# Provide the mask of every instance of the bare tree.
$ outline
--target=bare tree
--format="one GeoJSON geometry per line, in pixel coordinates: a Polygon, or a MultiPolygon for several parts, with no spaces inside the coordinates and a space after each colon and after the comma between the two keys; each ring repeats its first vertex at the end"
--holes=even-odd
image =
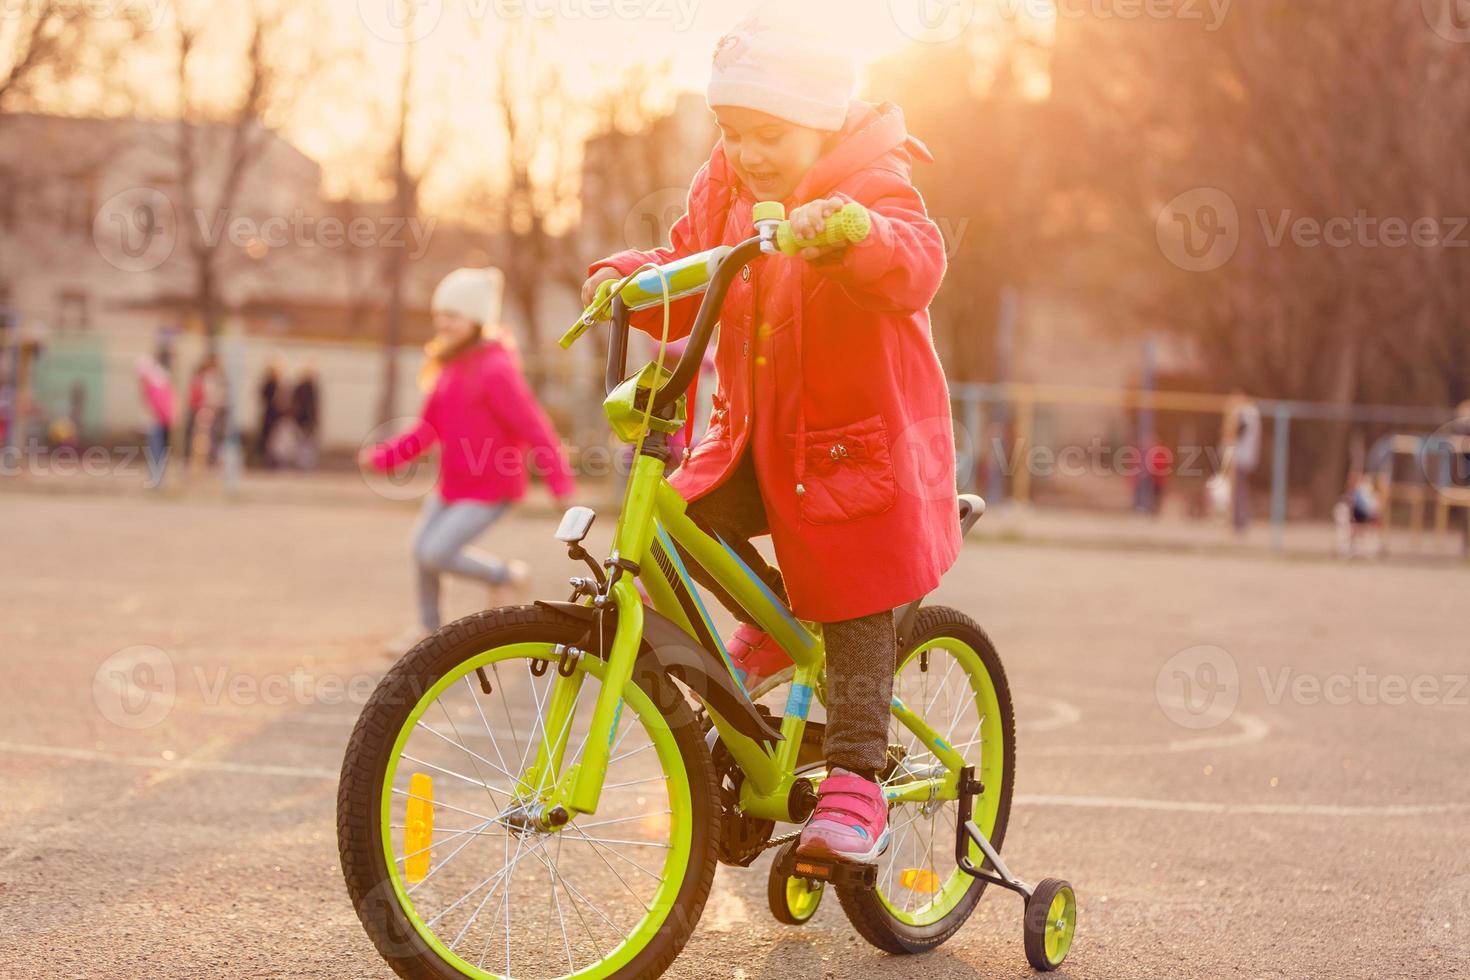
{"type": "Polygon", "coordinates": [[[248,6],[249,26],[243,57],[245,78],[238,94],[226,106],[210,111],[197,99],[194,73],[211,19],[207,13],[192,21],[183,10],[178,11],[176,40],[177,128],[174,154],[182,214],[179,242],[189,261],[191,304],[211,342],[219,331],[223,305],[222,286],[233,262],[239,260],[226,237],[218,233],[221,220],[237,206],[243,189],[275,138],[269,124],[287,115],[320,67],[324,52],[319,48],[303,63],[284,71],[277,61],[278,53],[293,44],[288,29],[289,7],[248,6]]]}

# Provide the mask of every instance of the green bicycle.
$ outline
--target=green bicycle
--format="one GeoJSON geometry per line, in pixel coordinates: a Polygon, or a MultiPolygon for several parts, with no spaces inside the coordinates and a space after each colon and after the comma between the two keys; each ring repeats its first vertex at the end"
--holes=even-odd
{"type": "MultiPolygon", "coordinates": [[[[932,950],[961,928],[989,882],[1020,892],[1026,900],[1025,948],[1033,967],[1054,970],[1066,956],[1076,927],[1072,887],[1053,878],[1032,887],[1013,877],[1000,859],[1014,783],[1014,714],[1003,668],[987,636],[968,615],[918,600],[896,611],[899,647],[887,765],[879,777],[890,808],[891,844],[875,866],[812,861],[795,854],[797,833],[775,834],[777,823],[801,824],[811,815],[824,770],[821,723],[807,720],[812,701],[825,699],[822,626],[796,618],[724,541],[698,528],[666,478],[669,436],[685,419],[687,385],[700,364],[731,280],[747,262],[764,254],[795,255],[805,245],[855,243],[867,235],[867,212],[856,206],[834,216],[817,242],[795,241],[779,204],[760,204],[754,237],[610,283],[561,341],[566,348],[599,319],[611,319],[605,411],[615,434],[638,447],[608,559],[600,563],[582,545],[597,515],[585,506],[569,509],[555,535],[592,574],[571,579],[571,598],[484,611],[455,621],[424,639],[386,673],[358,719],[344,759],[338,797],[339,850],[346,884],[359,918],[385,961],[402,977],[630,978],[659,976],[679,954],[700,919],[718,862],[744,867],[774,847],[768,886],[771,909],[780,922],[809,922],[830,883],[854,927],[873,945],[896,954],[932,950]],[[685,565],[688,559],[707,569],[792,658],[794,666],[747,693],[685,565]],[[704,292],[688,345],[673,371],[656,361],[625,379],[629,312],[704,292]],[[780,717],[751,698],[790,685],[780,717]]],[[[979,497],[960,495],[956,517],[967,532],[985,509],[979,497]]]]}

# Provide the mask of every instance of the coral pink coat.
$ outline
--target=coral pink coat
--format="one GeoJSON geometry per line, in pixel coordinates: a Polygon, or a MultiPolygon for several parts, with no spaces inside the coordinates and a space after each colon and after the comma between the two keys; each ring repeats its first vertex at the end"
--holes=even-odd
{"type": "MultiPolygon", "coordinates": [[[[932,160],[921,143],[908,135],[898,107],[854,103],[839,142],[803,179],[787,205],[833,196],[865,204],[873,218],[869,241],[811,262],[772,255],[756,259],[735,279],[723,307],[716,358],[718,382],[710,428],[670,481],[691,503],[726,480],[749,445],[780,566],[796,616],[825,623],[888,610],[931,591],[957,557],[960,545],[953,436],[947,384],[933,344],[927,310],[945,272],[944,242],[910,179],[911,160],[932,160]]],[[[719,144],[692,183],[686,215],[673,226],[670,248],[620,253],[595,265],[627,273],[646,261],[658,262],[751,237],[753,198],[733,171],[719,144]]],[[[672,306],[671,339],[689,334],[699,299],[693,296],[672,306]]],[[[661,310],[635,315],[633,325],[656,336],[663,330],[661,310]]]]}
{"type": "Polygon", "coordinates": [[[414,427],[375,449],[371,460],[376,469],[389,470],[418,456],[439,442],[441,449],[438,492],[447,503],[457,500],[499,501],[521,499],[527,487],[527,456],[559,500],[574,492],[574,481],[560,442],[549,420],[539,407],[510,350],[499,341],[487,341],[446,361],[414,427]]]}

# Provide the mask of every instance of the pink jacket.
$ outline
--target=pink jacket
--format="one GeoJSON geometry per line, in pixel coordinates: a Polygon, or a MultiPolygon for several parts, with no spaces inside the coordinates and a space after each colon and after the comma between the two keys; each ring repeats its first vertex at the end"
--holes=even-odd
{"type": "Polygon", "coordinates": [[[543,476],[555,497],[566,497],[575,490],[572,474],[557,434],[531,392],[510,350],[498,341],[488,341],[447,361],[424,403],[416,426],[374,450],[371,461],[378,470],[386,471],[420,456],[437,442],[441,445],[439,492],[444,501],[465,500],[496,501],[521,499],[527,485],[527,465],[543,476]]]}
{"type": "MultiPolygon", "coordinates": [[[[796,615],[825,623],[894,608],[932,590],[957,558],[961,544],[948,387],[931,337],[928,308],[945,270],[944,241],[909,178],[912,161],[932,159],[921,143],[909,135],[898,107],[856,103],[839,142],[806,176],[787,203],[789,207],[821,197],[838,197],[867,206],[874,226],[868,242],[813,262],[773,255],[755,259],[733,282],[722,311],[716,357],[718,380],[711,426],[669,481],[686,500],[695,501],[726,480],[744,451],[751,451],[780,569],[796,615]]],[[[674,225],[670,248],[620,253],[593,265],[626,274],[645,262],[659,262],[751,236],[753,199],[717,145],[691,187],[686,215],[674,225]]],[[[684,299],[671,306],[671,339],[688,335],[699,299],[684,299]]],[[[662,330],[661,310],[636,314],[631,324],[656,336],[662,330]]]]}

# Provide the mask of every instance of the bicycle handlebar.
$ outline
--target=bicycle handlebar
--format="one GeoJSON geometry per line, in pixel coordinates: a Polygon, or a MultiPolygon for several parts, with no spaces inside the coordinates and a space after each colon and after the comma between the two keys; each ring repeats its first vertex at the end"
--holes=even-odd
{"type": "Polygon", "coordinates": [[[843,247],[864,241],[872,230],[868,209],[853,201],[825,219],[823,232],[811,239],[797,239],[779,204],[759,203],[753,217],[761,233],[735,246],[720,246],[635,274],[613,295],[615,280],[601,282],[592,304],[559,342],[567,349],[594,323],[605,318],[612,320],[605,383],[609,394],[625,379],[629,313],[661,305],[666,302],[704,292],[686,347],[670,378],[654,396],[653,411],[665,409],[685,391],[701,363],[729,288],[739,269],[761,254],[778,252],[793,257],[810,247],[843,247]]]}

